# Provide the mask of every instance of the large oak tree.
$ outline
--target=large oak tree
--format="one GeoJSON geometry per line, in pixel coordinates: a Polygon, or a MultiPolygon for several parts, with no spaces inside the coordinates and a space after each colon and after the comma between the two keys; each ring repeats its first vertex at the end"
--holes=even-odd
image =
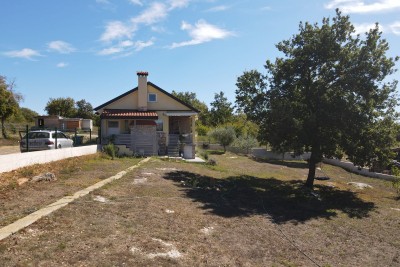
{"type": "Polygon", "coordinates": [[[298,33],[276,45],[277,49],[285,55],[276,59],[275,62],[267,61],[265,67],[268,73],[264,76],[256,71],[245,72],[237,81],[237,105],[243,109],[249,117],[261,124],[263,140],[268,142],[275,151],[286,151],[290,150],[300,153],[310,150],[309,170],[306,186],[313,187],[316,165],[324,157],[339,157],[344,154],[355,164],[360,166],[371,165],[374,160],[387,161],[390,154],[390,149],[395,140],[397,114],[395,110],[397,103],[396,89],[397,81],[389,81],[387,76],[393,74],[395,63],[399,58],[391,58],[386,55],[389,48],[387,41],[383,39],[378,24],[363,36],[356,35],[348,16],[343,16],[338,9],[333,19],[324,18],[321,24],[300,23],[298,33]]]}

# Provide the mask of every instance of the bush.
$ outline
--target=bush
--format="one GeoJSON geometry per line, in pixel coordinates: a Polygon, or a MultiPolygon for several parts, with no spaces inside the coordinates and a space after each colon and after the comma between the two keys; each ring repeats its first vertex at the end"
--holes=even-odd
{"type": "Polygon", "coordinates": [[[220,144],[224,147],[224,152],[226,152],[226,146],[228,146],[233,142],[236,137],[235,131],[233,127],[227,126],[229,127],[220,127],[213,130],[208,133],[208,136],[216,140],[220,144]]]}
{"type": "Polygon", "coordinates": [[[208,160],[209,156],[208,152],[206,151],[205,151],[201,153],[201,157],[205,159],[206,160],[208,160]]]}
{"type": "Polygon", "coordinates": [[[196,130],[198,135],[201,136],[206,136],[208,131],[210,130],[209,127],[206,126],[201,124],[197,124],[199,125],[196,125],[196,130]]]}
{"type": "Polygon", "coordinates": [[[257,142],[256,138],[255,138],[251,136],[245,137],[241,136],[237,138],[236,138],[232,144],[233,147],[236,147],[243,150],[246,150],[247,155],[248,154],[251,148],[258,146],[258,142],[257,142]]]}
{"type": "Polygon", "coordinates": [[[103,151],[113,159],[115,158],[118,151],[118,149],[114,144],[110,143],[104,146],[103,147],[103,151]]]}
{"type": "Polygon", "coordinates": [[[209,159],[206,164],[212,166],[216,166],[217,165],[217,161],[214,159],[209,159]]]}

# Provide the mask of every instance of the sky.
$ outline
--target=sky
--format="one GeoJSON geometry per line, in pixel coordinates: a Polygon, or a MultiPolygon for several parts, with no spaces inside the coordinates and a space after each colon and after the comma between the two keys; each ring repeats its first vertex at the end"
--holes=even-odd
{"type": "MultiPolygon", "coordinates": [[[[265,74],[264,62],[283,56],[275,46],[278,42],[288,39],[297,33],[300,22],[321,23],[323,17],[334,17],[336,7],[349,16],[358,33],[363,34],[377,22],[390,46],[388,56],[400,56],[400,0],[190,0],[35,0],[2,0],[0,22],[0,74],[16,84],[15,90],[23,95],[24,99],[20,106],[29,108],[43,115],[47,114],[44,109],[50,98],[71,97],[76,101],[84,99],[96,107],[124,93],[137,86],[137,71],[149,71],[148,80],[169,92],[195,92],[199,100],[209,105],[214,99],[214,94],[223,91],[230,102],[235,103],[236,79],[246,71],[255,69],[265,74]]],[[[400,74],[396,73],[389,78],[400,80],[400,74]]]]}

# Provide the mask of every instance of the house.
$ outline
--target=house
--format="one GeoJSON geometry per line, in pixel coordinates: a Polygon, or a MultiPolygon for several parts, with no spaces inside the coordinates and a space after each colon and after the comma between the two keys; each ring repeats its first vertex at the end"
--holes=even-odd
{"type": "Polygon", "coordinates": [[[73,118],[64,118],[60,116],[56,115],[49,115],[47,116],[37,116],[35,122],[35,128],[38,129],[52,129],[56,128],[63,131],[86,130],[92,130],[93,128],[93,122],[91,119],[73,118]]]}
{"type": "Polygon", "coordinates": [[[195,122],[197,118],[198,110],[167,92],[151,82],[147,81],[148,72],[137,72],[139,86],[93,109],[100,115],[100,141],[103,146],[111,142],[118,146],[120,154],[137,155],[143,155],[147,156],[154,155],[182,156],[185,158],[195,158],[195,122]]]}

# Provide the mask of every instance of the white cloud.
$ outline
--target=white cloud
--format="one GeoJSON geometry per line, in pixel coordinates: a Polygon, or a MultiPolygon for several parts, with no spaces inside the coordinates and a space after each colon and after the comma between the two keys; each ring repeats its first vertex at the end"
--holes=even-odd
{"type": "Polygon", "coordinates": [[[116,46],[112,47],[106,48],[102,50],[97,54],[102,55],[110,55],[122,52],[124,50],[123,47],[117,47],[116,46]]]}
{"type": "Polygon", "coordinates": [[[393,23],[389,26],[391,31],[395,34],[398,35],[400,35],[400,21],[397,21],[393,23]]]}
{"type": "Polygon", "coordinates": [[[69,65],[67,64],[69,63],[61,62],[56,65],[58,68],[63,68],[69,65]]]}
{"type": "Polygon", "coordinates": [[[148,41],[138,41],[134,42],[130,40],[121,41],[116,45],[102,50],[97,54],[102,55],[110,55],[126,53],[125,55],[130,55],[133,50],[136,51],[140,51],[145,48],[153,45],[154,43],[154,38],[152,38],[148,41]]]}
{"type": "Polygon", "coordinates": [[[183,8],[188,6],[189,2],[189,0],[169,0],[168,2],[170,6],[169,9],[172,10],[178,8],[183,8]]]}
{"type": "Polygon", "coordinates": [[[371,3],[367,3],[363,0],[331,0],[329,3],[325,4],[325,8],[330,9],[334,8],[338,8],[345,13],[374,13],[379,12],[392,11],[396,9],[400,9],[400,0],[376,0],[371,3]]]}
{"type": "Polygon", "coordinates": [[[224,11],[230,8],[229,6],[223,5],[218,5],[220,6],[216,6],[211,8],[206,11],[208,12],[215,12],[224,11]]]}
{"type": "Polygon", "coordinates": [[[143,41],[139,41],[135,42],[134,47],[135,47],[135,51],[140,51],[145,48],[153,45],[154,43],[154,38],[150,39],[150,40],[146,42],[143,41]]]}
{"type": "MultiPolygon", "coordinates": [[[[137,16],[130,18],[130,20],[126,22],[120,21],[114,21],[110,22],[106,25],[105,29],[99,40],[105,43],[117,42],[123,39],[132,40],[135,32],[143,25],[150,26],[152,31],[161,32],[165,32],[165,29],[159,23],[164,20],[172,10],[188,6],[190,0],[164,0],[164,2],[154,2],[150,4],[137,16]]],[[[97,54],[104,55],[110,55],[120,53],[125,51],[127,47],[120,43],[119,43],[102,50],[97,54]]],[[[138,41],[129,45],[135,47],[136,51],[139,51],[146,47],[150,46],[154,44],[154,39],[147,41],[138,41]]],[[[127,0],[131,3],[137,5],[143,5],[143,0],[127,0]]]]}
{"type": "Polygon", "coordinates": [[[192,25],[183,21],[181,27],[182,30],[188,31],[188,33],[192,38],[191,40],[178,43],[173,43],[169,48],[175,48],[192,45],[196,45],[214,40],[215,39],[224,39],[234,35],[234,33],[218,27],[214,25],[210,24],[203,20],[199,20],[195,25],[192,25]]]}
{"type": "Polygon", "coordinates": [[[166,5],[162,3],[154,2],[156,3],[152,3],[150,7],[142,12],[139,16],[132,18],[131,21],[134,25],[141,24],[150,25],[160,21],[164,19],[168,14],[168,10],[166,5]]]}
{"type": "Polygon", "coordinates": [[[47,44],[49,49],[53,51],[55,51],[64,54],[68,54],[75,51],[75,48],[70,44],[66,42],[58,40],[59,41],[53,41],[47,44]]]}
{"type": "MultiPolygon", "coordinates": [[[[354,23],[353,25],[355,28],[355,34],[363,34],[370,31],[370,30],[375,28],[376,26],[376,24],[374,23],[365,23],[357,24],[359,23],[354,23]]],[[[384,27],[381,25],[379,25],[379,29],[380,31],[384,31],[384,27]]]]}
{"type": "Polygon", "coordinates": [[[111,21],[113,22],[109,22],[106,26],[105,32],[101,35],[100,40],[106,42],[108,42],[116,39],[120,39],[125,37],[127,38],[131,38],[136,28],[133,24],[129,26],[120,21],[111,21]]]}
{"type": "Polygon", "coordinates": [[[23,58],[31,60],[34,60],[33,57],[42,56],[38,51],[29,48],[25,48],[21,50],[15,50],[6,52],[3,54],[9,57],[22,58],[23,58]]]}
{"type": "Polygon", "coordinates": [[[129,0],[129,2],[136,5],[143,6],[143,2],[142,4],[141,0],[129,0]]]}

